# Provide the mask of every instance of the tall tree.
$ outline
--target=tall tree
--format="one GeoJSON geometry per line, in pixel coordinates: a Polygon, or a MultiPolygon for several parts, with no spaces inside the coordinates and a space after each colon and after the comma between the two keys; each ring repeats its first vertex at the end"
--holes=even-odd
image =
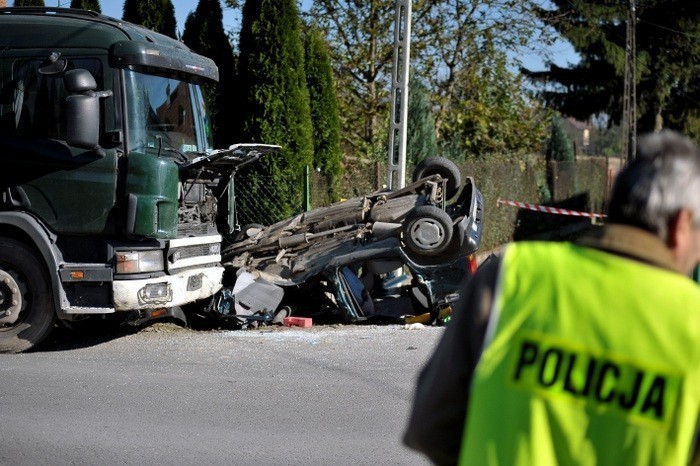
{"type": "MultiPolygon", "coordinates": [[[[427,85],[435,118],[439,143],[454,146],[458,121],[484,119],[489,115],[476,113],[475,108],[466,114],[456,114],[455,109],[470,110],[459,103],[466,91],[478,91],[483,94],[494,93],[483,87],[498,81],[491,79],[479,81],[494,61],[513,56],[535,37],[548,38],[539,26],[533,0],[418,0],[413,2],[413,38],[411,46],[411,74],[417,73],[427,85]]],[[[310,14],[327,30],[332,48],[340,100],[344,149],[365,155],[379,154],[383,158],[386,153],[386,125],[388,121],[389,89],[393,52],[394,2],[386,0],[359,2],[352,0],[316,0],[310,14]]],[[[517,107],[528,102],[518,89],[512,100],[503,97],[488,104],[501,106],[504,114],[511,107],[517,107]]],[[[463,152],[461,142],[457,141],[458,153],[463,152]]],[[[468,136],[466,129],[457,132],[462,136],[468,136]]],[[[518,78],[507,76],[509,83],[518,78]]],[[[516,116],[525,127],[526,122],[516,116]]]]}
{"type": "Polygon", "coordinates": [[[311,118],[313,129],[314,157],[314,166],[328,177],[330,189],[329,195],[333,201],[337,201],[339,196],[338,185],[340,180],[342,156],[340,148],[340,126],[337,100],[328,47],[320,29],[314,26],[308,26],[305,31],[304,39],[305,53],[305,69],[307,85],[309,91],[311,118]]]}
{"type": "MultiPolygon", "coordinates": [[[[420,45],[416,47],[415,62],[419,73],[428,78],[437,109],[436,124],[438,134],[442,134],[443,127],[454,114],[454,106],[463,96],[456,98],[458,89],[471,81],[470,91],[477,91],[479,83],[474,81],[511,55],[517,63],[518,51],[529,44],[533,39],[548,40],[548,34],[542,31],[536,15],[536,2],[529,0],[441,0],[429,5],[422,20],[415,24],[415,42],[420,45]]],[[[493,83],[493,79],[487,79],[483,84],[493,83]]]]}
{"type": "Polygon", "coordinates": [[[204,92],[211,119],[215,147],[220,148],[227,147],[234,142],[235,133],[232,129],[236,123],[233,110],[233,97],[235,82],[235,62],[232,49],[223,26],[223,13],[219,0],[199,0],[195,11],[190,13],[187,18],[182,38],[183,42],[195,52],[212,59],[217,65],[219,69],[219,82],[215,84],[205,84],[204,92]]]}
{"type": "Polygon", "coordinates": [[[389,114],[389,91],[393,46],[392,26],[394,21],[394,2],[383,0],[369,0],[362,2],[350,0],[316,0],[311,10],[312,16],[325,30],[330,40],[336,80],[338,85],[344,149],[362,158],[385,157],[388,118],[389,114]]]}
{"type": "Polygon", "coordinates": [[[509,59],[504,52],[496,50],[492,44],[488,44],[484,47],[491,52],[481,54],[481,60],[475,68],[468,67],[460,72],[451,85],[449,104],[450,111],[441,117],[439,141],[444,150],[444,154],[456,160],[470,156],[482,156],[497,153],[515,156],[525,153],[536,153],[540,151],[546,138],[549,125],[548,113],[539,102],[528,95],[523,82],[525,78],[510,71],[509,59]]]}
{"type": "Polygon", "coordinates": [[[173,38],[177,40],[177,25],[174,7],[171,0],[125,0],[123,11],[123,20],[141,25],[145,27],[173,38]]]}
{"type": "MultiPolygon", "coordinates": [[[[310,166],[313,161],[312,129],[309,102],[309,97],[304,69],[304,56],[301,37],[299,14],[294,0],[247,0],[243,8],[238,67],[239,90],[241,101],[238,112],[242,119],[240,126],[242,134],[241,140],[277,144],[283,147],[281,156],[262,158],[261,164],[273,179],[274,197],[279,200],[274,207],[278,208],[277,218],[285,218],[299,210],[301,203],[301,184],[299,180],[304,166],[310,166]]],[[[255,186],[260,187],[262,181],[255,186]]]]}
{"type": "Polygon", "coordinates": [[[96,12],[101,13],[101,8],[99,0],[71,0],[70,8],[90,10],[96,12]]]}
{"type": "MultiPolygon", "coordinates": [[[[581,119],[600,113],[609,114],[612,122],[620,122],[622,115],[622,101],[625,64],[626,26],[629,3],[606,0],[553,0],[554,9],[541,11],[541,16],[570,42],[581,57],[578,64],[569,68],[551,66],[547,72],[530,74],[534,79],[545,80],[556,88],[545,93],[550,103],[563,113],[581,119]]],[[[646,0],[637,2],[636,11],[637,24],[636,37],[636,69],[638,128],[640,132],[658,129],[663,126],[684,130],[698,101],[693,96],[700,73],[700,3],[693,0],[646,0]]]]}
{"type": "Polygon", "coordinates": [[[16,7],[29,6],[46,6],[44,0],[15,0],[14,2],[14,6],[16,7]]]}

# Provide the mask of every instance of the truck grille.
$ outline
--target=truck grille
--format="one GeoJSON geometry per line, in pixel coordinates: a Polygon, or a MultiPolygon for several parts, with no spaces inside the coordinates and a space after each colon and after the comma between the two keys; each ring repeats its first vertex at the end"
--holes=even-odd
{"type": "Polygon", "coordinates": [[[221,262],[221,256],[220,252],[221,244],[221,235],[210,235],[210,236],[187,238],[182,238],[171,240],[167,254],[167,259],[166,264],[168,272],[177,272],[182,270],[221,262]]]}

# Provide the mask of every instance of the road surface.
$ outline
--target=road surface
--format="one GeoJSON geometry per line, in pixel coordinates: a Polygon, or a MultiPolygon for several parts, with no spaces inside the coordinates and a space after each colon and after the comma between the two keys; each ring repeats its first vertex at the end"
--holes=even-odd
{"type": "Polygon", "coordinates": [[[315,326],[310,329],[270,327],[261,330],[199,331],[158,323],[136,333],[107,331],[88,334],[57,329],[38,350],[25,354],[0,356],[0,465],[39,464],[169,464],[304,465],[424,465],[427,460],[403,446],[400,439],[408,413],[416,375],[444,330],[432,326],[411,330],[398,326],[315,326]]]}

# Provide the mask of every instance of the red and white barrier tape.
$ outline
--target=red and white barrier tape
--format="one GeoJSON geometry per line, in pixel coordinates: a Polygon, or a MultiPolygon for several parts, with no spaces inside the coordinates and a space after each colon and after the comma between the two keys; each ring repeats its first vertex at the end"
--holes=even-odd
{"type": "Polygon", "coordinates": [[[501,200],[500,197],[497,201],[497,205],[502,204],[519,207],[520,208],[553,214],[573,216],[595,218],[606,218],[605,214],[592,213],[588,212],[581,212],[547,206],[533,204],[515,201],[505,200],[501,200]]]}

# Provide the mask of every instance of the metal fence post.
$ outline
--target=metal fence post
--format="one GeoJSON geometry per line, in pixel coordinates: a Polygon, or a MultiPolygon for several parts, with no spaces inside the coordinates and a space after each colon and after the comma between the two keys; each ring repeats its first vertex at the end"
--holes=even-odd
{"type": "Polygon", "coordinates": [[[303,188],[303,201],[302,210],[307,213],[311,209],[310,192],[310,170],[308,165],[304,165],[303,188]]]}

